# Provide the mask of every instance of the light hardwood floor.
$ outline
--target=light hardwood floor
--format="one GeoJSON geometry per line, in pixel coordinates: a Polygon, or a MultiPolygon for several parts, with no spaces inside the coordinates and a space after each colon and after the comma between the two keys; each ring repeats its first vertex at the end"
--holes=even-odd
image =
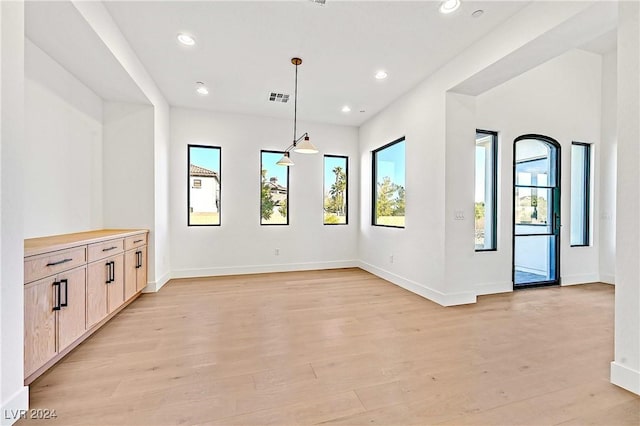
{"type": "Polygon", "coordinates": [[[31,408],[56,409],[56,421],[22,421],[18,424],[111,425],[149,425],[352,424],[542,425],[565,424],[640,425],[640,398],[608,383],[609,364],[613,357],[613,287],[602,284],[528,290],[480,298],[476,305],[444,308],[358,269],[346,269],[180,280],[171,281],[159,293],[143,295],[31,386],[31,408]]]}

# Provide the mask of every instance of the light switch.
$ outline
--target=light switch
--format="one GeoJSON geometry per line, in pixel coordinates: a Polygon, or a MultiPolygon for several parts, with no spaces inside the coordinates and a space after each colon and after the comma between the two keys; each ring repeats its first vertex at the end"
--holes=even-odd
{"type": "Polygon", "coordinates": [[[462,210],[456,210],[454,213],[454,219],[457,220],[464,220],[464,211],[462,210]]]}

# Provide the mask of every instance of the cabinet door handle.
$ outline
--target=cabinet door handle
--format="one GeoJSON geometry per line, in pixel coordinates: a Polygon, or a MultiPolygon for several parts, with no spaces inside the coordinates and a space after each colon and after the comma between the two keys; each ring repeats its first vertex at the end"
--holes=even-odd
{"type": "Polygon", "coordinates": [[[46,266],[48,267],[55,266],[72,261],[74,259],[70,258],[67,258],[57,262],[49,263],[46,266]]]}
{"type": "Polygon", "coordinates": [[[136,264],[135,268],[137,269],[141,267],[141,252],[139,251],[137,251],[135,252],[136,256],[136,264]]]}
{"type": "Polygon", "coordinates": [[[132,243],[136,244],[143,241],[143,239],[138,239],[140,240],[136,240],[132,243]]]}
{"type": "Polygon", "coordinates": [[[114,282],[115,280],[115,261],[111,261],[111,282],[114,282]]]}
{"type": "Polygon", "coordinates": [[[111,282],[111,262],[107,262],[106,264],[107,272],[107,277],[106,284],[112,283],[111,282]]]}
{"type": "Polygon", "coordinates": [[[68,281],[67,279],[63,279],[59,281],[61,286],[63,282],[64,284],[64,303],[62,303],[60,297],[59,300],[60,300],[59,305],[61,307],[67,307],[68,305],[68,281]]]}
{"type": "Polygon", "coordinates": [[[103,252],[106,252],[117,248],[117,246],[113,246],[111,247],[102,249],[103,252]]]}
{"type": "Polygon", "coordinates": [[[54,301],[53,311],[58,311],[61,309],[60,304],[61,291],[60,286],[60,282],[56,281],[52,284],[52,286],[57,288],[56,292],[54,295],[54,299],[58,299],[54,301]]]}

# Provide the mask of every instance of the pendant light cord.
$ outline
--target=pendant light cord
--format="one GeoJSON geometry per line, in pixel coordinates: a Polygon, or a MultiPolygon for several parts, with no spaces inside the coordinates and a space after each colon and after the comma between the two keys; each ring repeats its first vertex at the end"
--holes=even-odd
{"type": "Polygon", "coordinates": [[[295,83],[294,104],[294,129],[293,144],[295,148],[296,135],[297,125],[297,99],[298,77],[298,66],[296,63],[295,68],[295,83]]]}

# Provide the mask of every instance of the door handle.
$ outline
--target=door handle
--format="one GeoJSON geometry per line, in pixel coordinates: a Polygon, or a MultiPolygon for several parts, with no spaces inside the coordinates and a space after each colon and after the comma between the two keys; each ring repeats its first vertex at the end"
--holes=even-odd
{"type": "Polygon", "coordinates": [[[107,262],[106,264],[107,272],[107,277],[106,284],[110,284],[112,282],[111,277],[111,262],[107,262]]]}
{"type": "Polygon", "coordinates": [[[68,305],[68,281],[67,279],[63,279],[59,281],[61,286],[63,282],[64,284],[64,294],[65,300],[64,298],[64,303],[61,302],[61,298],[59,304],[60,307],[67,307],[68,305]]]}
{"type": "Polygon", "coordinates": [[[560,215],[556,213],[554,215],[554,227],[555,233],[560,233],[560,227],[562,226],[560,222],[560,215]]]}
{"type": "Polygon", "coordinates": [[[57,301],[54,301],[53,311],[58,311],[61,309],[60,304],[61,291],[60,286],[60,282],[56,281],[52,284],[52,286],[57,288],[56,292],[54,296],[54,300],[57,296],[57,301]]]}

